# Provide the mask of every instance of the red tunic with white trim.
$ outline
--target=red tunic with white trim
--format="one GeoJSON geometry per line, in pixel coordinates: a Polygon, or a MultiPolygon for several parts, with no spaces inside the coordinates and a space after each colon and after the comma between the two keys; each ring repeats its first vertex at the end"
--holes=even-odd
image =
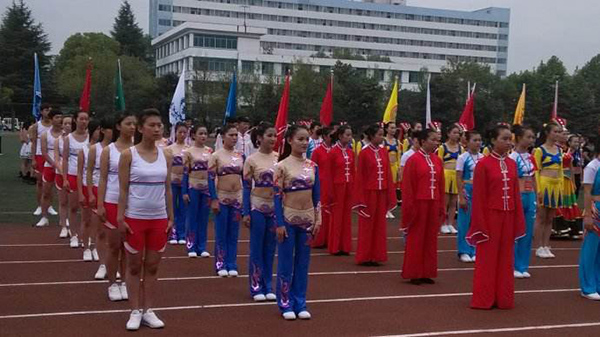
{"type": "Polygon", "coordinates": [[[359,153],[359,161],[355,178],[355,182],[354,207],[364,207],[368,204],[365,199],[366,195],[365,190],[385,191],[387,195],[386,202],[387,211],[395,208],[397,202],[396,195],[396,191],[391,174],[388,151],[384,148],[370,144],[359,153]]]}

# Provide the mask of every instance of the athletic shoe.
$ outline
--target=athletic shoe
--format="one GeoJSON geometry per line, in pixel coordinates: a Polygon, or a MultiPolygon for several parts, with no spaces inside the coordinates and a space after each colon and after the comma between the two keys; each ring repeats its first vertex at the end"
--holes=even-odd
{"type": "Polygon", "coordinates": [[[67,238],[69,234],[69,232],[67,228],[68,227],[62,227],[59,235],[59,238],[67,238]]]}
{"type": "Polygon", "coordinates": [[[210,257],[210,253],[206,252],[208,251],[204,251],[199,255],[203,258],[206,258],[210,257]]]}
{"type": "Polygon", "coordinates": [[[91,262],[93,260],[92,253],[90,249],[85,249],[83,253],[83,261],[87,262],[91,262]]]}
{"type": "Polygon", "coordinates": [[[253,300],[256,302],[262,302],[266,301],[266,296],[263,294],[258,294],[253,296],[253,300]]]}
{"type": "Polygon", "coordinates": [[[150,309],[143,313],[142,320],[142,324],[149,327],[153,329],[163,328],[165,325],[163,321],[159,319],[155,313],[150,309]]]}
{"type": "Polygon", "coordinates": [[[106,268],[107,267],[103,264],[101,264],[98,269],[94,277],[97,280],[101,280],[105,279],[107,271],[106,268]]]}
{"type": "Polygon", "coordinates": [[[182,239],[180,240],[178,240],[178,244],[180,245],[184,245],[188,242],[186,240],[182,239]]]}
{"type": "Polygon", "coordinates": [[[121,276],[119,272],[117,270],[116,275],[116,279],[121,279],[121,276]]]}
{"type": "Polygon", "coordinates": [[[394,219],[395,217],[389,210],[386,214],[386,218],[389,219],[394,219]]]}
{"type": "Polygon", "coordinates": [[[92,256],[94,261],[99,261],[99,256],[98,252],[96,248],[95,247],[92,251],[92,256]]]}
{"type": "Polygon", "coordinates": [[[234,270],[230,270],[229,272],[228,270],[228,276],[231,277],[238,277],[239,273],[238,275],[238,271],[234,270]]]}
{"type": "Polygon", "coordinates": [[[555,258],[555,255],[551,252],[550,247],[545,247],[545,251],[548,258],[555,258]]]}
{"type": "Polygon", "coordinates": [[[286,320],[296,320],[296,314],[293,312],[289,311],[282,314],[283,318],[286,320]]]}
{"type": "Polygon", "coordinates": [[[299,318],[303,320],[307,320],[311,319],[311,314],[307,311],[300,311],[302,312],[298,313],[298,318],[299,318]]]}
{"type": "Polygon", "coordinates": [[[122,299],[121,290],[120,292],[119,285],[116,283],[112,283],[108,289],[108,296],[111,301],[121,301],[122,299]]]}
{"type": "Polygon", "coordinates": [[[265,295],[267,301],[276,301],[276,295],[273,293],[268,293],[267,295],[266,293],[266,297],[265,295]]]}
{"type": "Polygon", "coordinates": [[[520,279],[524,278],[522,273],[518,271],[515,270],[514,273],[514,278],[519,279],[520,279]]]}
{"type": "Polygon", "coordinates": [[[522,272],[523,278],[530,278],[531,276],[531,274],[527,272],[523,272],[523,274],[522,272]]]}
{"type": "Polygon", "coordinates": [[[545,250],[545,247],[539,247],[536,251],[536,257],[538,257],[544,259],[548,258],[547,254],[545,250]]]}
{"type": "Polygon", "coordinates": [[[450,225],[447,226],[451,234],[457,234],[458,232],[454,226],[450,225]]]}
{"type": "Polygon", "coordinates": [[[587,299],[593,300],[595,301],[599,301],[600,299],[600,294],[596,293],[587,294],[581,293],[581,296],[587,299]]]}
{"type": "Polygon", "coordinates": [[[192,251],[193,252],[188,252],[188,257],[192,258],[196,258],[198,256],[197,253],[192,251]]]}
{"type": "Polygon", "coordinates": [[[122,300],[128,300],[128,294],[126,284],[127,283],[123,282],[119,285],[119,289],[121,296],[122,300]]]}
{"type": "Polygon", "coordinates": [[[471,258],[473,263],[477,262],[476,261],[476,256],[472,256],[471,258]]]}
{"type": "Polygon", "coordinates": [[[58,215],[58,212],[55,210],[54,209],[52,206],[49,206],[48,211],[49,214],[52,215],[58,215]]]}
{"type": "Polygon", "coordinates": [[[138,330],[142,321],[143,315],[142,311],[138,310],[132,310],[130,316],[130,317],[126,325],[126,329],[130,331],[134,331],[138,330]]]}
{"type": "Polygon", "coordinates": [[[172,239],[171,241],[170,239],[168,243],[172,245],[175,245],[179,242],[175,239],[172,239]]]}
{"type": "Polygon", "coordinates": [[[39,205],[33,213],[33,215],[37,216],[41,215],[42,211],[41,205],[40,207],[39,205]]]}
{"type": "Polygon", "coordinates": [[[49,222],[48,218],[44,217],[43,217],[38,221],[40,222],[36,223],[35,227],[42,227],[49,226],[49,222]]]}
{"type": "Polygon", "coordinates": [[[221,270],[220,270],[217,272],[218,276],[223,277],[227,277],[229,275],[227,271],[228,270],[223,269],[221,270]]]}
{"type": "Polygon", "coordinates": [[[71,237],[70,242],[70,247],[73,248],[78,248],[79,246],[79,242],[78,237],[79,236],[75,235],[71,237]]]}
{"type": "Polygon", "coordinates": [[[451,231],[448,225],[442,225],[441,229],[441,233],[444,234],[450,234],[451,232],[451,231]]]}
{"type": "Polygon", "coordinates": [[[460,257],[459,258],[461,262],[467,263],[471,263],[472,261],[471,257],[467,254],[460,254],[460,257]]]}

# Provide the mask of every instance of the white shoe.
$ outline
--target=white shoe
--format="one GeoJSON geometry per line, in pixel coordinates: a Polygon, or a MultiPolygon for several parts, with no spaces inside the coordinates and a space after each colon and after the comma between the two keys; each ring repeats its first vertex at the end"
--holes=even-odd
{"type": "Polygon", "coordinates": [[[68,227],[62,227],[61,232],[60,230],[59,238],[67,238],[69,234],[69,232],[67,228],[68,227]]]}
{"type": "Polygon", "coordinates": [[[220,270],[217,272],[218,276],[223,277],[227,277],[229,275],[227,271],[228,270],[223,269],[221,270],[220,270]]]}
{"type": "Polygon", "coordinates": [[[286,320],[296,320],[296,314],[293,312],[289,311],[282,314],[283,318],[286,320]]]}
{"type": "Polygon", "coordinates": [[[46,217],[42,217],[39,221],[40,222],[36,223],[35,227],[42,227],[49,226],[49,221],[46,217]]]}
{"type": "Polygon", "coordinates": [[[178,240],[178,244],[180,245],[184,245],[188,242],[185,240],[178,240]]]}
{"type": "Polygon", "coordinates": [[[523,274],[522,272],[523,278],[530,278],[531,276],[531,274],[527,272],[523,272],[523,274]]]}
{"type": "Polygon", "coordinates": [[[447,226],[451,234],[457,234],[458,232],[454,226],[450,225],[447,226]]]}
{"type": "Polygon", "coordinates": [[[205,251],[203,251],[200,256],[203,258],[207,258],[210,257],[210,253],[209,253],[205,251]]]}
{"type": "Polygon", "coordinates": [[[101,264],[98,269],[94,277],[97,280],[102,280],[106,277],[107,269],[106,271],[106,266],[103,264],[101,264]]]}
{"type": "Polygon", "coordinates": [[[116,276],[116,279],[121,279],[121,276],[119,272],[117,270],[116,274],[115,278],[116,276]]]}
{"type": "Polygon", "coordinates": [[[444,234],[450,234],[451,232],[451,231],[448,225],[443,225],[441,228],[441,233],[444,234]]]}
{"type": "Polygon", "coordinates": [[[153,329],[163,328],[165,325],[163,321],[159,319],[155,313],[150,309],[143,313],[142,320],[142,324],[149,327],[153,329]]]}
{"type": "Polygon", "coordinates": [[[471,257],[467,254],[461,254],[459,258],[461,262],[467,263],[471,263],[472,261],[471,257]]]}
{"type": "Polygon", "coordinates": [[[522,279],[523,278],[523,274],[520,272],[515,270],[514,273],[514,278],[518,279],[522,279]]]}
{"type": "Polygon", "coordinates": [[[130,317],[126,325],[126,329],[130,331],[133,331],[138,330],[142,321],[143,315],[142,311],[138,310],[132,310],[130,317]]]}
{"type": "Polygon", "coordinates": [[[268,293],[267,295],[266,293],[266,297],[265,295],[267,301],[276,301],[276,295],[273,293],[268,293]]]}
{"type": "Polygon", "coordinates": [[[49,206],[48,211],[49,214],[52,215],[58,215],[58,212],[55,210],[54,209],[52,206],[49,206]]]}
{"type": "Polygon", "coordinates": [[[41,215],[42,211],[41,205],[40,207],[39,205],[33,213],[33,215],[37,216],[41,215]]]}
{"type": "Polygon", "coordinates": [[[555,258],[555,255],[551,252],[550,247],[545,247],[546,256],[549,258],[555,258]]]}
{"type": "Polygon", "coordinates": [[[228,276],[231,277],[238,277],[239,273],[238,275],[238,271],[234,270],[230,270],[228,273],[228,276]]]}
{"type": "Polygon", "coordinates": [[[386,218],[389,219],[394,219],[395,217],[389,210],[386,214],[386,218]]]}
{"type": "Polygon", "coordinates": [[[188,257],[192,258],[196,258],[198,256],[197,253],[192,251],[193,252],[188,252],[188,257]]]}
{"type": "Polygon", "coordinates": [[[70,247],[73,248],[78,248],[79,246],[79,242],[78,237],[79,236],[75,235],[71,237],[70,242],[70,247]]]}
{"type": "Polygon", "coordinates": [[[171,240],[170,239],[168,243],[172,245],[175,245],[179,242],[175,239],[171,240]]]}
{"type": "Polygon", "coordinates": [[[262,302],[266,301],[266,296],[263,294],[258,294],[253,296],[253,300],[256,302],[262,302]]]}
{"type": "Polygon", "coordinates": [[[128,294],[126,284],[127,283],[123,282],[119,285],[119,292],[120,290],[122,300],[128,300],[128,294]]]}
{"type": "Polygon", "coordinates": [[[587,294],[581,293],[581,296],[587,299],[593,300],[595,301],[599,301],[600,299],[600,294],[596,293],[587,294]]]}
{"type": "Polygon", "coordinates": [[[476,256],[472,256],[474,257],[471,257],[473,263],[477,262],[476,261],[476,256]]]}
{"type": "Polygon", "coordinates": [[[108,289],[108,296],[111,301],[121,301],[122,299],[121,292],[117,283],[112,283],[108,289]]]}
{"type": "Polygon", "coordinates": [[[90,249],[85,249],[83,253],[83,261],[87,262],[91,262],[93,260],[92,253],[90,249]]]}
{"type": "Polygon", "coordinates": [[[98,252],[96,248],[95,247],[92,251],[92,256],[94,261],[99,261],[99,256],[98,252]]]}
{"type": "Polygon", "coordinates": [[[307,320],[311,319],[311,314],[307,311],[302,311],[298,314],[298,318],[302,319],[303,320],[307,320]]]}
{"type": "Polygon", "coordinates": [[[538,257],[544,259],[548,258],[548,255],[547,257],[546,252],[544,247],[539,247],[536,251],[536,257],[538,257]]]}

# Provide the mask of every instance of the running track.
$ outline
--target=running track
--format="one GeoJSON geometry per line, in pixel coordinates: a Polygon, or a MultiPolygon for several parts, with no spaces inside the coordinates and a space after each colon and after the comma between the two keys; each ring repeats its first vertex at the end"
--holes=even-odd
{"type": "MultiPolygon", "coordinates": [[[[398,235],[396,221],[390,221],[388,228],[389,262],[382,267],[363,267],[354,265],[353,257],[336,257],[327,255],[321,250],[313,250],[310,270],[309,293],[309,309],[313,315],[313,320],[288,322],[281,318],[274,303],[260,304],[252,302],[248,293],[247,279],[248,229],[241,228],[238,260],[241,278],[225,279],[214,277],[212,259],[188,259],[182,246],[169,246],[159,274],[159,293],[156,298],[157,312],[167,325],[163,331],[142,327],[138,333],[143,335],[158,334],[165,336],[267,336],[443,336],[456,335],[531,336],[600,335],[600,304],[579,297],[577,267],[580,241],[554,241],[556,260],[532,259],[532,280],[517,280],[516,308],[512,310],[477,311],[468,308],[470,297],[473,264],[461,264],[456,257],[454,237],[439,237],[439,276],[435,285],[411,285],[400,278],[403,244],[398,235]]],[[[129,309],[126,302],[112,303],[106,297],[107,282],[92,279],[98,263],[81,261],[82,250],[69,248],[66,240],[59,240],[57,226],[37,229],[22,225],[2,225],[0,240],[0,336],[110,336],[131,335],[125,329],[129,309]]]]}

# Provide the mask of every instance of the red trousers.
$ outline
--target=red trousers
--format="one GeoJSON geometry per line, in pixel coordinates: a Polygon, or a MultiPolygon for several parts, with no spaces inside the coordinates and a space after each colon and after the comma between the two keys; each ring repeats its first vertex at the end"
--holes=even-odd
{"type": "Polygon", "coordinates": [[[514,245],[515,241],[514,232],[514,213],[510,211],[488,210],[489,214],[487,218],[489,231],[489,240],[478,244],[476,248],[477,256],[475,267],[473,283],[473,295],[471,305],[472,308],[484,309],[490,309],[495,306],[501,309],[510,309],[514,307],[514,277],[513,273],[514,261],[514,245]]]}
{"type": "Polygon", "coordinates": [[[324,206],[321,209],[321,226],[319,231],[312,241],[311,246],[313,248],[321,248],[327,246],[329,230],[330,225],[331,221],[331,211],[330,207],[324,206]]]}
{"type": "Polygon", "coordinates": [[[366,208],[362,209],[361,215],[359,217],[359,225],[358,242],[356,254],[356,261],[358,264],[366,262],[383,262],[387,261],[386,213],[387,213],[387,190],[367,190],[365,195],[366,203],[366,208]]]}
{"type": "Polygon", "coordinates": [[[415,203],[416,209],[416,218],[410,223],[408,223],[408,230],[405,237],[405,252],[402,273],[402,278],[407,279],[434,278],[437,277],[437,238],[441,219],[435,201],[419,201],[415,203]]]}
{"type": "Polygon", "coordinates": [[[333,203],[331,221],[329,228],[328,247],[329,254],[334,254],[340,252],[350,253],[352,249],[351,226],[351,215],[352,209],[351,205],[352,197],[352,184],[335,184],[333,190],[333,203]]]}

